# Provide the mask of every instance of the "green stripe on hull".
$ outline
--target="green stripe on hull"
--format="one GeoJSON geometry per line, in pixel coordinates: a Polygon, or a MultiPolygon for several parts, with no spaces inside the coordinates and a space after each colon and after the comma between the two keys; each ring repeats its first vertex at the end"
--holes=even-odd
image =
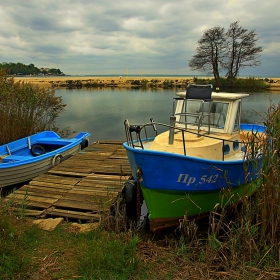
{"type": "Polygon", "coordinates": [[[172,191],[152,190],[148,189],[141,185],[141,189],[148,209],[148,216],[150,223],[150,227],[153,232],[165,227],[169,227],[173,225],[179,224],[179,220],[186,214],[190,217],[198,216],[202,216],[212,211],[218,203],[219,208],[229,206],[230,204],[238,202],[244,195],[249,196],[256,190],[258,184],[254,183],[255,184],[249,184],[231,189],[225,189],[217,191],[197,192],[186,192],[172,191]]]}

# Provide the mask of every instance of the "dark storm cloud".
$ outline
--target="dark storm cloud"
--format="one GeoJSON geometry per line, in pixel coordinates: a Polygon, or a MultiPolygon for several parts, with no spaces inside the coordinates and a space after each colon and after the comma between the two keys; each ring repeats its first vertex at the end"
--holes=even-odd
{"type": "Polygon", "coordinates": [[[280,23],[277,0],[264,1],[252,0],[229,0],[225,1],[215,0],[210,1],[202,0],[191,1],[183,0],[153,0],[132,1],[90,0],[78,1],[72,0],[50,1],[38,1],[30,0],[24,1],[10,0],[0,4],[0,22],[2,27],[0,31],[0,62],[14,62],[33,63],[39,67],[52,67],[59,68],[67,74],[116,74],[125,72],[128,67],[131,74],[139,74],[141,69],[147,74],[155,73],[164,74],[193,74],[188,67],[188,62],[194,54],[197,42],[204,31],[215,26],[228,27],[230,23],[239,20],[241,26],[250,30],[255,28],[259,38],[258,43],[264,50],[261,57],[261,67],[245,69],[243,75],[269,75],[266,73],[274,73],[279,76],[280,23]]]}

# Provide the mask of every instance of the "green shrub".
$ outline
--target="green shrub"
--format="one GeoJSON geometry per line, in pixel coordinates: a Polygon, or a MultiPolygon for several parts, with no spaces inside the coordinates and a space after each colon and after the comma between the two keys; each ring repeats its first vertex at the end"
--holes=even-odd
{"type": "MultiPolygon", "coordinates": [[[[238,78],[233,80],[233,84],[230,84],[229,81],[225,78],[220,78],[221,86],[219,87],[221,92],[221,90],[227,90],[231,89],[238,90],[251,90],[269,89],[270,86],[266,84],[264,80],[260,79],[255,79],[254,77],[250,77],[248,78],[238,78]]],[[[196,83],[199,84],[212,84],[214,89],[218,86],[217,85],[215,79],[203,79],[195,78],[196,83]]]]}

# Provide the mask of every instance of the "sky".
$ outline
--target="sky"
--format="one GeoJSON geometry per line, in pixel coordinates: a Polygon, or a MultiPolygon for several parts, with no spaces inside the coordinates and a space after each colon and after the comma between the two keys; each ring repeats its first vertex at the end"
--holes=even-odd
{"type": "Polygon", "coordinates": [[[211,75],[206,72],[191,71],[187,64],[196,53],[197,42],[202,37],[203,31],[218,26],[227,29],[232,22],[239,21],[240,26],[249,30],[255,29],[258,36],[257,46],[264,48],[260,58],[261,66],[241,69],[240,76],[263,77],[280,77],[280,17],[279,0],[149,0],[50,0],[46,1],[32,0],[0,0],[0,62],[20,62],[27,65],[31,63],[40,68],[56,68],[68,75],[150,75],[154,74],[163,75],[211,75]]]}

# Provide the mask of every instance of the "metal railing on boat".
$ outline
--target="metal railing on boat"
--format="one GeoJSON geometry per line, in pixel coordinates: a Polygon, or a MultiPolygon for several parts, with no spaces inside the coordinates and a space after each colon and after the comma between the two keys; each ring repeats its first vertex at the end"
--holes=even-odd
{"type": "MultiPolygon", "coordinates": [[[[205,133],[200,133],[192,131],[182,127],[175,126],[175,117],[171,115],[170,120],[170,124],[167,124],[156,122],[152,119],[149,120],[152,121],[143,125],[130,125],[127,119],[124,122],[125,129],[126,135],[127,145],[133,148],[138,148],[145,149],[143,143],[144,142],[150,142],[158,135],[157,126],[161,126],[166,128],[166,130],[169,130],[169,144],[172,144],[174,140],[174,135],[176,130],[176,133],[181,132],[182,136],[182,143],[185,157],[187,154],[185,137],[185,133],[188,133],[196,135],[199,137],[202,136],[213,139],[217,140],[222,141],[222,147],[221,151],[222,155],[222,161],[224,161],[228,150],[228,143],[233,143],[231,144],[236,146],[241,145],[241,150],[244,154],[244,159],[249,156],[247,152],[248,148],[253,143],[249,142],[241,141],[224,139],[220,137],[216,137],[205,133]],[[150,127],[154,130],[154,135],[150,137],[148,135],[149,132],[148,129],[150,127]],[[143,138],[140,133],[144,134],[143,138]],[[135,133],[135,137],[133,137],[133,133],[135,133]]],[[[258,144],[257,140],[255,143],[258,144]]],[[[261,141],[258,142],[261,143],[261,141]]]]}

